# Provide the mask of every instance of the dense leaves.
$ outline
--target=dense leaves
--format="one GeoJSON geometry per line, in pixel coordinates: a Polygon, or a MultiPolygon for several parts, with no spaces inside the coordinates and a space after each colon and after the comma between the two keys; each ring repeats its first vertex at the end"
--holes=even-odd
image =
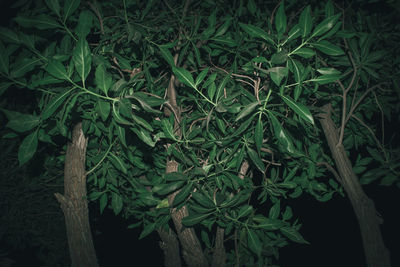
{"type": "Polygon", "coordinates": [[[43,141],[52,144],[60,137],[68,138],[74,121],[82,121],[85,134],[89,139],[87,159],[89,198],[99,203],[101,212],[109,206],[115,213],[136,220],[143,229],[140,238],[169,225],[171,208],[187,208],[190,214],[182,220],[183,225],[212,233],[215,225],[225,230],[225,238],[241,247],[230,252],[239,256],[228,257],[227,265],[234,265],[239,258],[263,265],[271,265],[279,255],[277,250],[289,240],[299,243],[306,243],[289,207],[285,203],[285,198],[297,198],[305,191],[320,201],[327,201],[336,193],[342,194],[342,190],[326,167],[333,164],[322,138],[320,127],[314,120],[325,103],[332,103],[338,120],[344,126],[342,137],[346,150],[353,151],[362,146],[369,146],[368,153],[363,153],[354,165],[364,185],[382,177],[382,185],[398,184],[399,164],[395,163],[394,156],[375,135],[374,113],[379,113],[390,121],[393,110],[398,109],[398,102],[389,78],[390,68],[375,63],[388,58],[386,53],[376,52],[373,31],[362,19],[349,23],[343,22],[344,14],[330,2],[323,5],[308,5],[299,10],[295,8],[295,1],[285,1],[259,9],[260,1],[220,3],[230,8],[224,8],[208,1],[200,1],[184,12],[183,4],[160,1],[100,1],[89,4],[74,0],[46,0],[31,11],[24,10],[13,20],[17,28],[0,28],[0,65],[1,81],[0,94],[11,91],[14,87],[35,92],[35,103],[31,113],[2,109],[8,120],[7,127],[11,131],[24,136],[17,155],[21,165],[30,160],[43,141]],[[372,156],[382,165],[371,174],[364,172],[372,156]],[[166,174],[167,160],[175,160],[179,165],[177,172],[166,174]],[[29,38],[32,29],[39,34],[29,38]],[[46,14],[33,16],[43,10],[46,14]],[[358,27],[365,27],[360,34],[358,27]]]}

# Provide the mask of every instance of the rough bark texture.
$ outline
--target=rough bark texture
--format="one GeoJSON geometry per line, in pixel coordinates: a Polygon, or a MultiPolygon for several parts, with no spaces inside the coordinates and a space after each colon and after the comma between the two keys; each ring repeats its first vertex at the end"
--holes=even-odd
{"type": "Polygon", "coordinates": [[[390,256],[389,252],[385,246],[382,237],[379,225],[379,219],[377,215],[373,201],[367,197],[362,188],[357,177],[353,171],[351,163],[342,144],[338,144],[339,138],[336,126],[330,117],[332,106],[328,104],[322,107],[322,113],[319,120],[321,124],[330,149],[341,179],[340,182],[345,190],[351,202],[360,226],[361,233],[367,265],[369,267],[390,267],[390,256]]]}
{"type": "Polygon", "coordinates": [[[56,192],[55,196],[61,205],[65,218],[67,236],[71,260],[71,267],[98,267],[96,255],[93,243],[89,221],[88,206],[86,198],[87,194],[86,187],[86,178],[85,163],[87,140],[83,133],[81,123],[79,123],[73,128],[72,138],[72,142],[68,144],[65,161],[64,178],[64,196],[56,192]]]}
{"type": "Polygon", "coordinates": [[[214,251],[212,260],[211,267],[225,267],[226,265],[226,252],[224,246],[224,229],[219,227],[217,227],[216,237],[214,251]]]}
{"type": "Polygon", "coordinates": [[[180,251],[179,247],[179,243],[175,234],[170,228],[168,232],[164,230],[159,230],[157,231],[162,241],[160,242],[160,246],[164,253],[165,258],[164,261],[165,267],[181,267],[180,251]]]}
{"type": "MultiPolygon", "coordinates": [[[[204,267],[209,266],[206,258],[203,253],[200,243],[193,228],[187,228],[182,225],[182,218],[189,216],[188,211],[186,205],[179,209],[174,208],[171,212],[171,216],[175,226],[179,240],[182,246],[182,255],[186,263],[190,267],[204,267]]],[[[178,163],[172,160],[167,162],[166,171],[168,173],[177,171],[178,163]]],[[[171,207],[176,194],[180,192],[178,191],[168,196],[168,200],[171,207]]]]}

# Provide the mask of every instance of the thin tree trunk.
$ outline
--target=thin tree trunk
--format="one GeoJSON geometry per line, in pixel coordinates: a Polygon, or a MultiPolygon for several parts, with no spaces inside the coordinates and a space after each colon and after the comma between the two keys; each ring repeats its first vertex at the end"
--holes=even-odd
{"type": "Polygon", "coordinates": [[[354,210],[359,223],[367,265],[369,267],[390,267],[390,254],[384,244],[379,225],[379,219],[377,215],[373,201],[367,197],[362,188],[357,177],[353,171],[351,163],[342,144],[338,144],[339,138],[336,126],[330,117],[332,108],[330,104],[328,104],[322,107],[323,113],[320,114],[320,121],[332,155],[341,178],[340,182],[344,188],[349,198],[354,210]]]}
{"type": "Polygon", "coordinates": [[[225,229],[220,227],[217,227],[215,244],[211,267],[225,267],[226,265],[226,253],[224,245],[224,233],[225,229]]]}
{"type": "Polygon", "coordinates": [[[57,193],[55,195],[60,204],[65,217],[66,229],[72,267],[98,267],[96,255],[93,243],[89,220],[86,185],[86,177],[85,164],[87,141],[83,133],[81,123],[79,123],[73,128],[72,138],[72,142],[67,145],[67,150],[65,159],[64,180],[64,195],[57,193]]]}
{"type": "MultiPolygon", "coordinates": [[[[187,228],[182,225],[182,218],[189,216],[188,211],[186,205],[179,209],[174,208],[171,212],[171,216],[174,223],[179,240],[182,246],[182,255],[186,263],[190,267],[209,267],[208,262],[202,250],[201,245],[199,241],[193,228],[187,228]]],[[[167,173],[172,172],[176,172],[178,167],[178,163],[172,160],[167,162],[166,171],[167,173]]],[[[171,207],[176,194],[180,192],[178,191],[168,196],[168,200],[171,207]]]]}

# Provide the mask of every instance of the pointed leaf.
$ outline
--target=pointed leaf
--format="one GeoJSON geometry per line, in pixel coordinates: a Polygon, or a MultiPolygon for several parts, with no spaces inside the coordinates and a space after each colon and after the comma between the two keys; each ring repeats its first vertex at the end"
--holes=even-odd
{"type": "Polygon", "coordinates": [[[182,219],[182,223],[186,226],[192,226],[201,222],[206,219],[206,218],[210,216],[210,213],[205,213],[207,214],[195,214],[187,216],[182,219]]]}
{"type": "Polygon", "coordinates": [[[80,14],[78,21],[78,24],[75,30],[76,35],[77,33],[78,39],[86,39],[86,38],[90,31],[93,25],[93,17],[92,12],[91,12],[87,10],[83,10],[80,14]]]}
{"type": "Polygon", "coordinates": [[[284,235],[291,240],[298,243],[304,244],[308,244],[310,243],[306,241],[297,230],[292,227],[283,227],[279,229],[282,233],[284,235]]]}
{"type": "Polygon", "coordinates": [[[64,66],[60,61],[54,60],[49,60],[48,64],[45,69],[46,69],[47,72],[56,78],[60,79],[61,80],[70,80],[70,79],[64,66]]]}
{"type": "Polygon", "coordinates": [[[14,77],[15,78],[24,76],[27,72],[32,71],[36,66],[41,64],[41,60],[40,59],[30,58],[23,58],[23,59],[16,62],[11,68],[11,72],[10,76],[14,77]]]}
{"type": "Polygon", "coordinates": [[[154,147],[156,142],[154,141],[153,140],[147,130],[141,128],[139,129],[135,128],[131,128],[133,132],[135,132],[138,137],[144,142],[148,145],[152,147],[154,147]]]}
{"type": "Polygon", "coordinates": [[[316,78],[311,79],[310,81],[315,82],[322,85],[325,84],[331,83],[336,81],[340,79],[340,75],[334,74],[328,74],[326,75],[322,75],[316,78]]]}
{"type": "Polygon", "coordinates": [[[81,1],[79,0],[66,0],[64,6],[63,11],[64,19],[64,23],[72,14],[79,6],[81,1]]]}
{"type": "Polygon", "coordinates": [[[162,46],[158,46],[159,50],[160,50],[161,54],[163,57],[171,67],[174,67],[175,66],[174,59],[172,55],[168,49],[167,47],[162,46]]]}
{"type": "Polygon", "coordinates": [[[314,37],[319,36],[325,33],[334,27],[334,26],[338,20],[340,18],[341,14],[337,14],[329,17],[324,20],[319,24],[316,26],[311,36],[314,37]]]}
{"type": "Polygon", "coordinates": [[[110,113],[111,107],[110,108],[110,103],[99,98],[98,99],[97,106],[97,110],[99,114],[103,121],[106,121],[110,113]]]}
{"type": "Polygon", "coordinates": [[[292,53],[292,54],[301,56],[301,57],[305,58],[309,58],[315,55],[315,51],[311,49],[307,48],[301,48],[293,52],[292,53]]]}
{"type": "Polygon", "coordinates": [[[203,81],[207,74],[209,69],[209,67],[208,67],[204,69],[197,77],[195,82],[196,86],[197,86],[203,81]]]}
{"type": "Polygon", "coordinates": [[[222,82],[220,84],[217,88],[216,93],[216,101],[218,101],[221,96],[228,81],[230,77],[229,75],[226,75],[222,82]]]}
{"type": "Polygon", "coordinates": [[[275,24],[278,34],[283,34],[285,31],[286,33],[287,22],[287,18],[285,12],[284,5],[284,1],[282,1],[276,13],[275,20],[275,24]]]}
{"type": "Polygon", "coordinates": [[[195,84],[192,76],[190,72],[183,68],[181,68],[173,67],[172,69],[174,73],[181,82],[195,89],[197,88],[195,84]]]}
{"type": "Polygon", "coordinates": [[[294,145],[293,144],[291,140],[286,134],[283,128],[274,114],[269,111],[268,112],[268,113],[271,123],[273,127],[275,136],[286,151],[290,153],[295,153],[294,145]]]}
{"type": "Polygon", "coordinates": [[[37,131],[32,132],[32,133],[25,137],[21,144],[19,148],[18,155],[19,164],[22,165],[31,159],[36,152],[38,143],[38,140],[37,131]]]}
{"type": "Polygon", "coordinates": [[[4,27],[0,27],[0,39],[7,43],[12,43],[19,44],[20,42],[19,38],[17,34],[18,33],[16,33],[10,29],[4,27]]]}
{"type": "Polygon", "coordinates": [[[14,19],[19,25],[23,27],[30,28],[34,27],[40,30],[50,29],[63,28],[60,23],[59,23],[52,17],[47,15],[41,14],[33,18],[18,16],[14,19]]]}
{"type": "Polygon", "coordinates": [[[82,80],[82,84],[85,84],[85,81],[90,71],[92,58],[89,46],[86,40],[81,38],[78,42],[76,47],[73,52],[73,56],[72,58],[74,62],[75,68],[77,71],[82,80]]]}
{"type": "Polygon", "coordinates": [[[166,195],[176,191],[180,188],[181,188],[185,181],[176,181],[166,184],[162,184],[154,186],[152,191],[158,194],[159,195],[166,195]]]}
{"type": "Polygon", "coordinates": [[[302,36],[305,37],[311,32],[312,25],[311,10],[310,5],[308,5],[302,12],[300,16],[299,23],[300,28],[302,32],[302,36]]]}
{"type": "Polygon", "coordinates": [[[56,15],[60,17],[60,7],[59,0],[45,0],[45,1],[47,5],[56,15]]]}
{"type": "Polygon", "coordinates": [[[28,131],[32,129],[38,125],[40,121],[40,117],[35,116],[30,114],[23,114],[18,112],[5,110],[3,108],[3,111],[7,117],[9,121],[6,126],[20,133],[28,131]]]}
{"type": "Polygon", "coordinates": [[[257,153],[257,152],[250,148],[247,148],[247,151],[250,158],[254,164],[261,173],[264,173],[265,171],[265,166],[261,159],[257,153]]]}
{"type": "Polygon", "coordinates": [[[121,158],[116,156],[115,154],[111,153],[109,153],[109,158],[111,162],[117,170],[121,171],[125,174],[127,174],[127,169],[126,165],[121,158]]]}
{"type": "Polygon", "coordinates": [[[261,155],[261,149],[263,141],[263,124],[261,118],[260,116],[255,128],[254,139],[256,146],[258,154],[261,155]]]}
{"type": "Polygon", "coordinates": [[[259,238],[254,230],[250,229],[247,229],[248,237],[248,245],[249,249],[255,253],[256,255],[260,257],[262,249],[262,243],[261,243],[259,238]]]}
{"type": "Polygon", "coordinates": [[[281,95],[280,96],[284,101],[295,113],[306,121],[314,125],[314,121],[311,113],[307,107],[300,103],[296,103],[294,100],[287,96],[281,95]]]}
{"type": "Polygon", "coordinates": [[[245,117],[251,113],[252,113],[255,108],[260,104],[259,101],[255,101],[255,102],[249,104],[242,109],[239,113],[235,120],[235,122],[239,121],[241,118],[245,117]]]}
{"type": "Polygon", "coordinates": [[[334,45],[331,43],[325,40],[323,40],[321,41],[313,44],[313,46],[323,53],[332,56],[336,56],[343,55],[345,54],[343,50],[338,46],[334,45]]]}
{"type": "Polygon", "coordinates": [[[242,206],[239,211],[238,214],[237,219],[242,218],[240,217],[244,217],[248,215],[253,211],[253,207],[251,205],[247,205],[247,204],[243,206],[242,206]]]}
{"type": "Polygon", "coordinates": [[[108,91],[111,86],[112,82],[112,80],[111,76],[107,73],[105,68],[103,64],[101,64],[97,66],[95,74],[95,81],[98,87],[107,95],[108,91]]]}
{"type": "Polygon", "coordinates": [[[274,42],[269,35],[269,34],[260,28],[259,27],[248,24],[239,23],[239,25],[244,31],[250,35],[250,36],[264,39],[266,41],[271,44],[274,44],[274,42]]]}
{"type": "Polygon", "coordinates": [[[277,219],[279,217],[280,211],[280,202],[279,200],[270,208],[269,213],[269,218],[272,219],[277,219]]]}
{"type": "Polygon", "coordinates": [[[74,90],[74,88],[71,89],[67,91],[63,92],[62,92],[52,98],[49,103],[45,106],[41,114],[41,120],[45,120],[52,116],[56,110],[60,107],[60,105],[64,103],[64,101],[72,90],[74,90]]]}
{"type": "Polygon", "coordinates": [[[113,192],[112,194],[111,205],[111,206],[113,210],[115,215],[118,215],[121,211],[123,207],[123,201],[122,197],[118,194],[113,192]]]}
{"type": "Polygon", "coordinates": [[[155,230],[156,225],[155,223],[151,223],[146,225],[145,225],[142,232],[141,233],[139,237],[139,240],[142,239],[147,236],[155,230]]]}
{"type": "Polygon", "coordinates": [[[177,206],[178,205],[184,201],[189,195],[192,191],[193,184],[191,183],[187,183],[189,184],[185,185],[175,197],[173,201],[173,207],[177,206]]]}
{"type": "Polygon", "coordinates": [[[173,127],[168,119],[164,118],[161,122],[161,126],[164,133],[166,137],[176,141],[177,140],[174,133],[173,127]]]}
{"type": "Polygon", "coordinates": [[[288,68],[286,67],[274,67],[269,69],[270,73],[270,76],[274,83],[278,86],[279,86],[282,80],[286,77],[287,77],[288,73],[288,68]]]}

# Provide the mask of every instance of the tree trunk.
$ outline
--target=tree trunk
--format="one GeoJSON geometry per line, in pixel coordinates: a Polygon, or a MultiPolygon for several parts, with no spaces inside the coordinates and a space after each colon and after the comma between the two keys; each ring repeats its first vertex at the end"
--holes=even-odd
{"type": "MultiPolygon", "coordinates": [[[[208,262],[202,250],[201,245],[199,241],[193,228],[187,228],[182,225],[182,218],[189,216],[188,211],[186,205],[179,209],[174,208],[171,212],[171,216],[174,223],[179,240],[182,246],[182,255],[186,263],[190,267],[209,267],[208,262]]],[[[167,173],[172,172],[176,172],[179,164],[175,161],[167,161],[166,171],[167,173]]],[[[180,192],[178,191],[168,196],[168,200],[171,207],[176,194],[180,192]]]]}
{"type": "Polygon", "coordinates": [[[320,114],[320,121],[332,155],[341,178],[340,182],[347,194],[353,207],[360,226],[361,233],[367,265],[369,267],[390,267],[390,256],[389,252],[385,246],[382,237],[379,225],[379,219],[377,215],[373,201],[367,197],[362,188],[357,177],[353,171],[351,163],[342,144],[338,144],[339,138],[336,126],[330,117],[331,113],[331,105],[329,104],[322,107],[323,113],[320,114]]]}
{"type": "Polygon", "coordinates": [[[65,217],[67,235],[72,267],[98,267],[96,255],[93,243],[89,221],[88,206],[87,201],[85,161],[86,154],[87,140],[83,134],[81,122],[73,128],[72,138],[72,142],[67,145],[67,150],[65,159],[64,180],[64,195],[57,193],[55,195],[60,204],[65,217]]]}
{"type": "Polygon", "coordinates": [[[220,227],[217,227],[215,244],[211,267],[225,267],[226,265],[226,253],[224,245],[224,232],[226,230],[220,227]]]}
{"type": "Polygon", "coordinates": [[[164,253],[164,257],[165,257],[164,261],[165,267],[181,267],[180,251],[179,247],[179,243],[176,236],[174,232],[170,229],[167,231],[161,229],[157,231],[162,241],[160,242],[160,246],[164,253]]]}

